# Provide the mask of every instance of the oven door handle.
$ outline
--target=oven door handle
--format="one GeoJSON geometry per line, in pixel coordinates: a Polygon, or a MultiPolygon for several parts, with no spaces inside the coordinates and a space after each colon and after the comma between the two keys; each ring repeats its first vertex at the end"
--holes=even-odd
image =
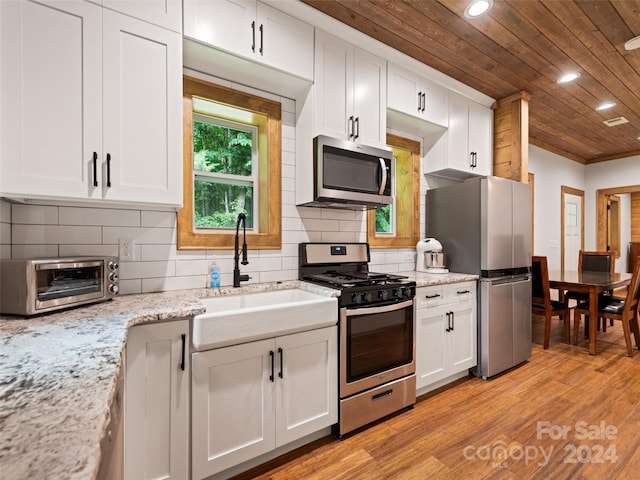
{"type": "Polygon", "coordinates": [[[364,315],[389,312],[399,310],[404,308],[413,307],[414,301],[413,299],[406,301],[378,307],[373,306],[369,307],[360,308],[352,309],[346,309],[346,317],[364,315]]]}

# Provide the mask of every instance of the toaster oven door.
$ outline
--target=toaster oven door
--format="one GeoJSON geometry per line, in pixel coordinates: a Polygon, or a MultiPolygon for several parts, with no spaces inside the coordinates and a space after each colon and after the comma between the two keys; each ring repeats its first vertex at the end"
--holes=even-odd
{"type": "Polygon", "coordinates": [[[36,295],[35,300],[35,307],[37,311],[47,310],[53,308],[105,297],[105,281],[104,262],[99,261],[92,262],[64,263],[49,263],[37,264],[35,270],[36,295]]]}

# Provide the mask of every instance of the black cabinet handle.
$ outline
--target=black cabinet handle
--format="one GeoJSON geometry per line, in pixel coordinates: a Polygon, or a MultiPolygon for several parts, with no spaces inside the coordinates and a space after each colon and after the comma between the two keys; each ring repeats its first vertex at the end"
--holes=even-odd
{"type": "Polygon", "coordinates": [[[271,349],[269,353],[271,365],[271,373],[269,378],[271,382],[274,382],[274,376],[275,358],[275,354],[271,349]]]}
{"type": "Polygon", "coordinates": [[[252,44],[251,48],[252,52],[255,52],[255,21],[252,21],[251,25],[252,33],[252,44]]]}
{"type": "Polygon", "coordinates": [[[93,152],[93,186],[96,187],[98,186],[97,173],[97,159],[98,155],[97,152],[93,152]]]}
{"type": "Polygon", "coordinates": [[[354,136],[354,140],[355,139],[359,138],[359,117],[356,117],[355,120],[356,131],[354,136]]]}
{"type": "Polygon", "coordinates": [[[263,25],[261,24],[259,28],[260,32],[260,47],[259,51],[260,55],[263,55],[263,25]]]}
{"type": "Polygon", "coordinates": [[[457,291],[456,293],[460,295],[465,294],[471,293],[470,292],[470,290],[465,290],[461,291],[457,291]]]}
{"type": "Polygon", "coordinates": [[[278,348],[278,350],[280,361],[280,369],[278,375],[279,378],[283,378],[283,350],[282,348],[278,348]]]}
{"type": "Polygon", "coordinates": [[[421,112],[422,110],[422,92],[418,92],[417,97],[418,95],[418,112],[421,112]]]}
{"type": "Polygon", "coordinates": [[[422,113],[423,111],[423,114],[426,109],[426,93],[423,92],[422,95],[422,113]]]}
{"type": "Polygon", "coordinates": [[[451,327],[450,331],[454,331],[455,325],[455,316],[454,312],[450,312],[451,314],[451,327]]]}
{"type": "Polygon", "coordinates": [[[353,138],[354,134],[354,116],[350,116],[349,119],[349,124],[348,128],[349,130],[348,135],[349,133],[349,138],[353,138]]]}
{"type": "Polygon", "coordinates": [[[441,296],[440,294],[435,294],[431,295],[425,295],[426,300],[427,299],[430,299],[437,298],[441,296]]]}
{"type": "Polygon", "coordinates": [[[111,157],[110,153],[107,153],[107,187],[111,187],[111,171],[110,167],[111,163],[111,157]]]}
{"type": "Polygon", "coordinates": [[[451,318],[450,316],[451,312],[447,312],[446,314],[447,320],[447,325],[446,332],[450,332],[451,330],[451,318]]]}
{"type": "Polygon", "coordinates": [[[181,340],[182,344],[181,355],[180,368],[183,372],[185,369],[185,360],[186,340],[186,334],[181,334],[181,340]]]}

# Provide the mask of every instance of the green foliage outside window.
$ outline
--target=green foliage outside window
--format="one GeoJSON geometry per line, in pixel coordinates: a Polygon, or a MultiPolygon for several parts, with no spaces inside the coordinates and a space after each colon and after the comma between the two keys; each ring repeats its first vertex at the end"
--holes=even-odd
{"type": "Polygon", "coordinates": [[[243,212],[247,217],[247,228],[253,228],[253,206],[254,188],[252,176],[253,161],[252,156],[253,142],[251,133],[194,119],[193,127],[194,171],[195,176],[194,193],[194,223],[196,228],[235,228],[238,214],[243,212]]]}
{"type": "Polygon", "coordinates": [[[376,223],[376,233],[393,233],[392,222],[392,205],[387,205],[377,209],[375,213],[376,223]]]}

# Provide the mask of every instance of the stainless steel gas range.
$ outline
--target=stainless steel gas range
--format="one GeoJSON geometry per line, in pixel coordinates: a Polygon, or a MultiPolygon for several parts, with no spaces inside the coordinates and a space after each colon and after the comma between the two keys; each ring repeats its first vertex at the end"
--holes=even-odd
{"type": "Polygon", "coordinates": [[[299,279],[341,291],[338,301],[339,315],[339,417],[337,432],[339,437],[381,418],[414,404],[416,399],[414,302],[415,294],[415,283],[402,276],[369,271],[370,252],[368,243],[302,243],[299,247],[299,279]]]}

